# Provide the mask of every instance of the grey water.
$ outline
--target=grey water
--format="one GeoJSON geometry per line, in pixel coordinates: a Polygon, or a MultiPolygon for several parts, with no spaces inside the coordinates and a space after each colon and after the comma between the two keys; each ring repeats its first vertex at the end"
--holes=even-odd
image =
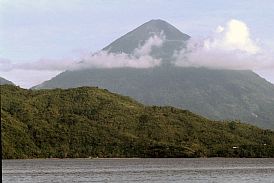
{"type": "Polygon", "coordinates": [[[29,182],[33,183],[38,182],[115,182],[151,182],[155,183],[166,182],[188,182],[194,183],[199,182],[234,183],[244,182],[248,183],[259,182],[274,183],[274,159],[270,159],[224,158],[201,158],[187,159],[183,158],[177,159],[162,159],[157,159],[44,159],[22,160],[2,160],[2,182],[17,182],[24,183],[29,182]]]}

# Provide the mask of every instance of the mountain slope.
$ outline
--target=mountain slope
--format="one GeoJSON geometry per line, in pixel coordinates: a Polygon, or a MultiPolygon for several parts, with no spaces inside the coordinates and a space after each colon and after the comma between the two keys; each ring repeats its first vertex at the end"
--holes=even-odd
{"type": "Polygon", "coordinates": [[[7,80],[4,78],[0,77],[0,85],[8,84],[13,85],[15,84],[11,82],[12,81],[7,80]]]}
{"type": "Polygon", "coordinates": [[[179,30],[167,23],[161,20],[152,20],[135,29],[133,31],[118,39],[104,49],[110,52],[123,52],[131,54],[138,45],[150,36],[152,31],[154,33],[164,32],[167,40],[181,40],[179,41],[169,41],[167,46],[157,47],[158,51],[156,55],[165,62],[170,64],[158,67],[145,69],[124,68],[102,69],[94,69],[70,71],[66,71],[49,80],[33,88],[35,89],[50,88],[67,88],[83,86],[98,86],[125,95],[130,96],[137,100],[146,104],[169,105],[181,108],[185,108],[211,119],[225,120],[228,119],[236,119],[266,128],[274,129],[274,85],[268,82],[260,77],[252,71],[230,70],[216,70],[201,68],[188,68],[176,67],[172,65],[172,58],[173,52],[181,48],[189,38],[189,36],[180,32],[179,30]]]}
{"type": "Polygon", "coordinates": [[[186,68],[172,67],[168,68],[158,67],[159,68],[145,69],[124,68],[112,69],[98,69],[75,71],[67,71],[48,81],[43,83],[42,88],[69,88],[83,86],[96,86],[109,89],[110,91],[133,97],[135,99],[145,104],[160,105],[170,105],[176,107],[188,109],[196,113],[203,115],[212,119],[238,119],[261,127],[274,129],[274,115],[272,111],[274,111],[274,86],[263,79],[251,71],[212,70],[201,68],[186,68]]]}
{"type": "Polygon", "coordinates": [[[32,91],[9,85],[3,85],[1,95],[1,134],[2,158],[73,157],[197,157],[214,156],[237,157],[274,157],[274,132],[269,130],[262,130],[256,127],[235,122],[226,122],[222,123],[211,121],[187,111],[169,107],[150,107],[142,105],[129,98],[112,93],[102,89],[85,87],[65,90],[60,89],[32,91]],[[235,145],[238,149],[232,149],[235,145]]]}

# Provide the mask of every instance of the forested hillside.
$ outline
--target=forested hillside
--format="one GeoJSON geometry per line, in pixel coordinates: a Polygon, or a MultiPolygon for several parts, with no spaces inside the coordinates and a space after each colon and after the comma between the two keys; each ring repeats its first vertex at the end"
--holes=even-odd
{"type": "Polygon", "coordinates": [[[58,157],[62,158],[91,157],[220,157],[274,157],[274,132],[270,130],[263,130],[256,127],[235,121],[223,122],[211,121],[189,111],[168,107],[145,106],[129,98],[100,89],[92,87],[83,87],[71,89],[57,89],[32,91],[9,85],[1,85],[1,136],[2,158],[43,158],[58,157]]]}

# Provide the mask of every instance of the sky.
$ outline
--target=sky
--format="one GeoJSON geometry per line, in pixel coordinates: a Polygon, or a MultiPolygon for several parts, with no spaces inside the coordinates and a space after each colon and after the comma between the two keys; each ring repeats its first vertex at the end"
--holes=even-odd
{"type": "MultiPolygon", "coordinates": [[[[63,65],[69,65],[79,60],[88,54],[93,53],[101,49],[116,39],[140,25],[152,19],[163,19],[176,27],[181,31],[195,38],[204,40],[204,44],[212,36],[227,26],[229,30],[229,23],[234,20],[244,24],[243,29],[247,28],[248,36],[254,46],[264,51],[267,56],[259,57],[258,58],[266,58],[268,63],[273,62],[274,38],[274,0],[268,0],[191,0],[114,0],[14,0],[0,0],[0,76],[4,77],[25,88],[29,88],[53,77],[64,70],[63,65]],[[32,66],[48,62],[53,63],[58,66],[53,69],[53,67],[42,68],[32,66]]],[[[254,67],[254,71],[267,80],[274,83],[274,69],[269,63],[269,67],[254,67]]],[[[211,48],[217,45],[221,42],[215,38],[210,43],[211,48]]],[[[199,50],[198,53],[205,54],[204,50],[199,50]]],[[[256,58],[256,63],[261,61],[256,58]]],[[[226,33],[234,32],[228,30],[226,33]]]]}

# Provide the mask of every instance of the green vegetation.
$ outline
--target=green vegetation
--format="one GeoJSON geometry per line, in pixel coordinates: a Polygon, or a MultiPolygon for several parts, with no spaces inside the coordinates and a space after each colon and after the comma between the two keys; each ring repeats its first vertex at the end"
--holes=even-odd
{"type": "Polygon", "coordinates": [[[127,97],[111,93],[103,89],[85,87],[63,90],[65,89],[41,90],[35,91],[23,89],[10,85],[1,85],[1,133],[2,158],[42,158],[57,157],[61,158],[92,157],[220,157],[274,157],[274,132],[270,130],[264,130],[235,121],[227,122],[222,122],[211,121],[187,111],[169,107],[144,106],[127,97]]]}

